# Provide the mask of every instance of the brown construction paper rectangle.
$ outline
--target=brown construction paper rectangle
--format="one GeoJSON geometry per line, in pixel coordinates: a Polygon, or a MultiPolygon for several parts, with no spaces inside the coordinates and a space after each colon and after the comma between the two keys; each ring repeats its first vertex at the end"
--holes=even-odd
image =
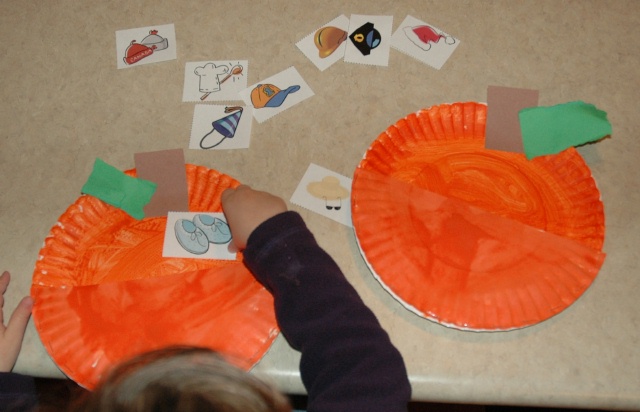
{"type": "Polygon", "coordinates": [[[489,86],[487,92],[487,119],[486,128],[485,147],[489,149],[520,153],[524,153],[524,150],[518,113],[522,109],[529,107],[536,107],[538,103],[539,92],[536,90],[495,86],[489,86]]]}
{"type": "Polygon", "coordinates": [[[166,216],[169,211],[189,211],[187,180],[184,153],[182,149],[167,150],[134,154],[134,158],[136,167],[137,177],[154,182],[158,185],[156,191],[151,200],[144,208],[145,216],[150,217],[166,216]]]}

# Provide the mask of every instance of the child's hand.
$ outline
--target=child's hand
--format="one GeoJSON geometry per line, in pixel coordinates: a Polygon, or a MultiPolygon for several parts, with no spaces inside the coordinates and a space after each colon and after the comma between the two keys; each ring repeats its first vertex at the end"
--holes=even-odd
{"type": "Polygon", "coordinates": [[[221,198],[222,208],[232,233],[232,241],[235,247],[239,250],[243,250],[246,246],[248,238],[255,228],[268,219],[287,210],[287,206],[283,199],[262,191],[256,191],[245,185],[241,185],[235,189],[228,189],[223,192],[221,198]]]}
{"type": "Polygon", "coordinates": [[[12,314],[7,325],[5,327],[3,306],[4,304],[4,294],[10,282],[10,274],[6,270],[0,277],[0,372],[10,372],[13,368],[18,357],[27,325],[33,305],[33,301],[31,297],[26,297],[22,299],[12,314]]]}

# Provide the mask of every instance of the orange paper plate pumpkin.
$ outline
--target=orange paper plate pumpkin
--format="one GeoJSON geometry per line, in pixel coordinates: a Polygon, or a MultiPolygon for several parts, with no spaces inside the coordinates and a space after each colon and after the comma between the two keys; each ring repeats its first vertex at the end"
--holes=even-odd
{"type": "Polygon", "coordinates": [[[373,273],[386,289],[408,308],[421,316],[454,328],[482,331],[508,330],[532,325],[547,319],[568,307],[591,285],[603,262],[604,216],[600,195],[588,167],[577,151],[571,148],[558,154],[527,160],[523,154],[488,150],[484,148],[486,105],[470,102],[436,106],[410,115],[391,126],[374,141],[355,171],[352,189],[352,219],[360,250],[373,273]]]}
{"type": "MultiPolygon", "coordinates": [[[[166,217],[138,220],[94,197],[84,195],[68,208],[46,238],[34,271],[31,293],[35,300],[33,318],[42,341],[49,354],[64,373],[79,384],[90,389],[94,388],[106,370],[126,358],[156,348],[177,344],[202,346],[214,349],[242,368],[248,369],[260,360],[278,334],[271,295],[255,279],[244,265],[240,254],[232,261],[162,257],[166,217]]],[[[192,165],[186,165],[190,211],[221,212],[220,195],[224,189],[237,186],[237,181],[214,170],[192,165]]],[[[125,173],[135,177],[135,169],[125,173]]]]}

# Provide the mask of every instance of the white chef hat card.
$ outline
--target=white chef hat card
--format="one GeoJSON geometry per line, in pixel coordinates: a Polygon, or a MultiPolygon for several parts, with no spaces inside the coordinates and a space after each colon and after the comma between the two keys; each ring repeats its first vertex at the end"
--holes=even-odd
{"type": "Polygon", "coordinates": [[[191,62],[186,63],[183,96],[183,102],[229,101],[241,100],[238,93],[247,87],[248,67],[248,60],[223,60],[217,61],[209,60],[211,61],[191,62]]]}

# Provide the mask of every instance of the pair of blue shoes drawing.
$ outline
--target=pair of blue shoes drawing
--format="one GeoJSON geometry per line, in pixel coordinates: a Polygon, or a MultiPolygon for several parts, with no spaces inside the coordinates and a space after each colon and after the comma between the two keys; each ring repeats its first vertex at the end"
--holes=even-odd
{"type": "Polygon", "coordinates": [[[232,238],[230,229],[228,225],[224,220],[204,214],[196,214],[192,220],[182,219],[178,219],[175,224],[175,232],[177,240],[182,247],[190,253],[199,255],[206,253],[209,249],[209,244],[227,244],[232,238]]]}

